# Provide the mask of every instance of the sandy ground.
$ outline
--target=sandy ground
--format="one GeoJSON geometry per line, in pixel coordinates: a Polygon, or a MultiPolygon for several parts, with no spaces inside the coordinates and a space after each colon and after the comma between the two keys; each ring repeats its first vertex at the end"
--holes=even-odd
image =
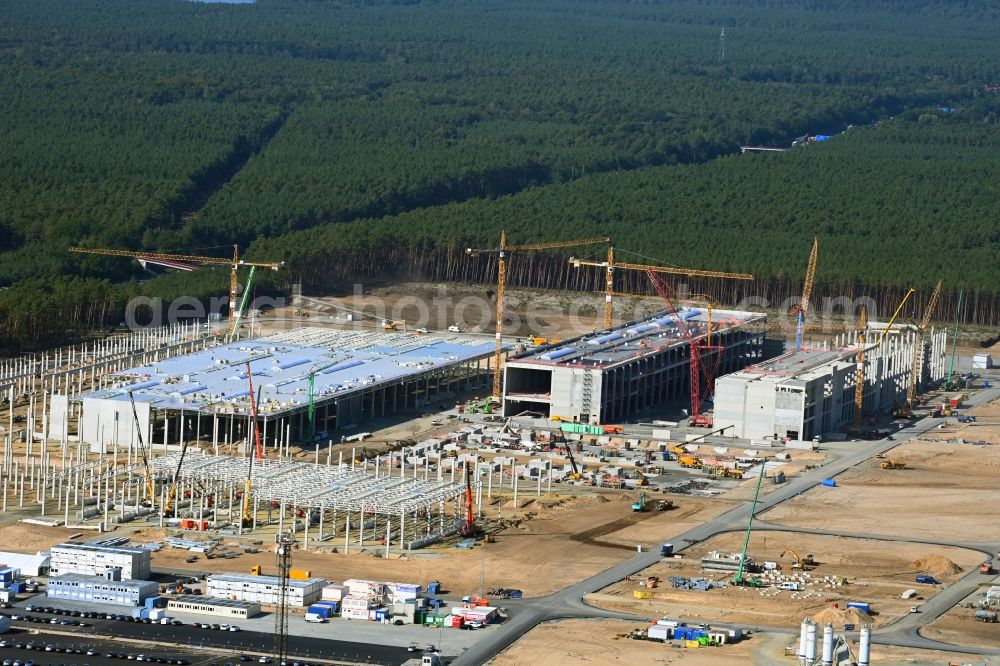
{"type": "Polygon", "coordinates": [[[873,459],[838,476],[836,488],[818,487],[763,514],[764,520],[788,525],[958,541],[991,541],[997,538],[996,526],[1000,521],[1000,505],[997,501],[996,479],[1000,471],[1000,404],[994,403],[967,412],[978,415],[978,423],[959,426],[953,418],[942,419],[943,428],[931,430],[920,438],[891,451],[887,456],[907,462],[906,470],[887,471],[879,467],[880,460],[873,459]],[[956,443],[958,437],[970,441],[988,440],[992,445],[980,446],[956,443]]]}
{"type": "MultiPolygon", "coordinates": [[[[690,649],[681,648],[661,643],[627,639],[628,633],[645,625],[616,620],[565,620],[539,625],[489,663],[493,666],[561,666],[591,664],[644,664],[668,666],[792,666],[798,664],[798,658],[785,655],[785,647],[796,643],[797,636],[790,634],[755,634],[742,643],[717,647],[690,649]]],[[[877,646],[872,648],[872,662],[882,665],[939,666],[950,664],[980,663],[984,658],[966,654],[957,659],[945,652],[877,646]]],[[[995,658],[990,664],[1000,664],[1000,659],[995,658]]]]}
{"type": "MultiPolygon", "coordinates": [[[[387,560],[382,558],[383,548],[374,543],[362,553],[352,546],[350,554],[330,552],[344,544],[335,540],[324,543],[319,549],[296,550],[293,566],[311,570],[313,574],[336,582],[355,577],[421,583],[438,580],[450,593],[464,595],[480,591],[481,573],[485,589],[496,586],[520,588],[529,596],[545,595],[598,572],[629,556],[639,542],[651,547],[727,509],[730,503],[700,498],[679,497],[676,510],[636,514],[631,511],[632,496],[602,494],[568,499],[550,495],[518,501],[522,508],[514,510],[509,501],[495,503],[483,512],[503,512],[505,518],[516,520],[517,516],[531,518],[497,533],[495,543],[481,544],[469,552],[441,546],[401,557],[393,555],[387,560]]],[[[265,572],[273,567],[273,557],[268,553],[245,555],[233,560],[217,559],[185,563],[188,552],[169,549],[153,554],[153,566],[214,571],[247,571],[256,563],[264,564],[265,572]]],[[[150,530],[136,536],[141,539],[159,538],[161,532],[150,530]]]]}
{"type": "Polygon", "coordinates": [[[670,576],[702,576],[715,580],[728,580],[731,576],[720,573],[702,573],[697,559],[708,551],[739,552],[744,537],[738,533],[722,535],[701,544],[683,559],[665,560],[642,572],[642,576],[657,575],[661,581],[650,600],[635,599],[633,592],[646,589],[639,585],[639,577],[617,583],[588,598],[597,606],[656,617],[667,616],[740,624],[797,627],[803,618],[813,616],[837,605],[843,608],[848,601],[871,602],[876,613],[873,619],[876,627],[908,612],[910,606],[920,601],[905,601],[898,598],[903,591],[912,586],[916,571],[936,569],[933,574],[945,583],[955,579],[961,574],[946,572],[949,559],[960,570],[967,570],[982,560],[977,552],[951,548],[930,547],[904,542],[884,542],[777,532],[757,532],[752,535],[748,553],[758,561],[771,560],[781,563],[783,574],[791,574],[792,556],[780,557],[789,547],[802,556],[812,552],[818,565],[810,571],[815,584],[800,592],[747,589],[733,586],[707,591],[673,589],[668,580],[670,576]],[[847,578],[847,584],[832,588],[821,581],[824,576],[847,578]],[[913,562],[923,558],[938,560],[929,567],[915,567],[913,562]]]}
{"type": "Polygon", "coordinates": [[[564,666],[572,664],[649,664],[695,666],[745,666],[750,663],[754,640],[738,644],[711,648],[691,649],[676,648],[660,642],[633,640],[627,637],[630,631],[644,625],[616,620],[566,620],[538,626],[492,661],[492,666],[564,666]]]}
{"type": "Polygon", "coordinates": [[[946,613],[937,620],[922,629],[921,633],[924,637],[955,644],[985,647],[1000,648],[1000,623],[985,623],[974,620],[974,609],[970,608],[955,607],[946,613]]]}
{"type": "MultiPolygon", "coordinates": [[[[71,530],[60,527],[49,527],[26,524],[17,522],[0,527],[0,549],[23,553],[34,553],[47,550],[53,545],[67,541],[71,535],[80,533],[76,530],[71,530]]],[[[81,536],[73,541],[87,541],[99,535],[96,531],[84,531],[81,536]]]]}
{"type": "MultiPolygon", "coordinates": [[[[467,333],[491,333],[495,326],[495,286],[454,283],[405,283],[366,290],[362,295],[328,296],[307,300],[302,310],[307,316],[296,315],[292,307],[275,310],[272,316],[260,319],[266,327],[288,327],[287,323],[272,320],[291,316],[304,324],[327,323],[329,316],[353,313],[364,325],[381,327],[381,319],[404,321],[409,329],[424,327],[433,330],[445,330],[449,325],[457,324],[467,333]]],[[[542,290],[507,289],[505,298],[505,334],[525,336],[531,335],[563,339],[603,328],[603,295],[542,290]]],[[[616,309],[617,323],[663,310],[662,302],[657,299],[637,299],[620,297],[616,309]]]]}

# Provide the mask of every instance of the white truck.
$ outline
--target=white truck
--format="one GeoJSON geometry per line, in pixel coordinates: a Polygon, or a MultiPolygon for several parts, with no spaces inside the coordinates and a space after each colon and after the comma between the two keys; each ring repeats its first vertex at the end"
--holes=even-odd
{"type": "Polygon", "coordinates": [[[304,618],[305,622],[312,623],[325,623],[329,621],[322,616],[316,613],[306,613],[304,618]]]}

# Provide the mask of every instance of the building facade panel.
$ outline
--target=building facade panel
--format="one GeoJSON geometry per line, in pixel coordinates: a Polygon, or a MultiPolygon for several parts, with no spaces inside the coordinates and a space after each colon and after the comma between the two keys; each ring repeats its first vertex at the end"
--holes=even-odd
{"type": "Polygon", "coordinates": [[[66,574],[81,574],[95,576],[103,576],[110,569],[120,569],[122,580],[144,580],[150,578],[150,553],[147,549],[80,543],[82,544],[64,543],[51,547],[50,552],[50,573],[54,576],[66,574]]]}
{"type": "MultiPolygon", "coordinates": [[[[505,366],[504,397],[504,415],[512,416],[524,411],[539,412],[545,415],[589,424],[616,423],[670,400],[688,397],[690,393],[690,350],[687,340],[678,327],[676,318],[665,311],[644,319],[562,342],[512,357],[505,366]]],[[[711,345],[717,349],[703,351],[703,358],[720,372],[730,372],[762,360],[765,314],[715,310],[711,333],[711,345]]],[[[692,336],[707,344],[708,313],[698,309],[682,309],[679,313],[692,336]]]]}

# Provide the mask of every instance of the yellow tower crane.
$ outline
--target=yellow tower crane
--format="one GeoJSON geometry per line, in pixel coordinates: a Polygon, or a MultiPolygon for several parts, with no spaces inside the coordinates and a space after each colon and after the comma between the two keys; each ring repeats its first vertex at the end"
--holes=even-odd
{"type": "Polygon", "coordinates": [[[491,253],[498,253],[498,268],[496,300],[496,325],[492,396],[495,400],[500,400],[501,396],[502,360],[502,329],[505,316],[504,303],[507,268],[507,253],[519,251],[532,251],[573,247],[598,244],[611,244],[611,239],[606,237],[578,240],[546,242],[508,246],[506,232],[502,230],[499,248],[481,250],[470,248],[465,251],[468,255],[491,253]]]}
{"type": "MultiPolygon", "coordinates": [[[[853,425],[856,429],[860,424],[862,414],[865,374],[865,335],[868,325],[867,308],[862,304],[859,317],[857,345],[860,349],[857,355],[857,362],[855,376],[855,406],[853,418],[853,425]]],[[[900,312],[909,298],[915,291],[910,288],[896,309],[893,315],[876,342],[875,347],[879,347],[894,324],[900,312]]]]}
{"type": "Polygon", "coordinates": [[[231,265],[229,304],[229,334],[233,333],[238,321],[237,293],[238,289],[237,274],[238,267],[249,266],[265,267],[275,271],[283,266],[285,262],[252,262],[244,260],[240,257],[238,245],[234,245],[232,258],[209,257],[205,256],[173,254],[154,252],[141,252],[118,249],[98,248],[70,248],[71,252],[87,254],[136,258],[141,261],[162,262],[187,262],[199,264],[218,265],[231,265]]]}
{"type": "Polygon", "coordinates": [[[796,343],[796,349],[801,349],[805,318],[807,314],[810,299],[813,286],[818,255],[818,238],[814,238],[814,242],[810,254],[800,303],[794,306],[791,314],[797,315],[796,343]]]}
{"type": "Polygon", "coordinates": [[[859,347],[859,351],[856,357],[855,386],[853,424],[854,428],[858,428],[861,422],[864,391],[864,385],[865,341],[868,322],[867,311],[866,305],[862,304],[860,309],[859,318],[857,324],[857,336],[856,343],[859,347]]]}
{"type": "Polygon", "coordinates": [[[940,297],[943,282],[938,281],[932,293],[922,318],[918,326],[917,337],[914,347],[910,376],[906,398],[906,407],[898,411],[898,415],[905,418],[912,418],[912,409],[915,401],[924,358],[924,337],[940,297]]]}
{"type": "Polygon", "coordinates": [[[606,268],[605,315],[604,326],[609,329],[612,325],[612,299],[615,293],[613,286],[613,279],[614,271],[618,269],[639,271],[644,272],[650,271],[666,274],[675,274],[699,277],[725,278],[743,280],[752,280],[753,276],[749,274],[658,266],[614,261],[614,248],[609,248],[607,261],[599,262],[570,257],[569,261],[574,267],[587,266],[606,268]]]}

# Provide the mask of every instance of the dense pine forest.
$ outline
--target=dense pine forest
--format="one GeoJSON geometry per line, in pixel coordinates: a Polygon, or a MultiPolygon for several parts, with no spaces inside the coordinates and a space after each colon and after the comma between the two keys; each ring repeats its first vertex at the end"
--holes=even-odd
{"type": "MultiPolygon", "coordinates": [[[[226,290],[223,270],[148,279],[133,262],[68,253],[76,245],[224,255],[237,242],[259,258],[287,260],[286,269],[265,279],[260,288],[281,292],[300,279],[307,291],[336,290],[352,282],[400,277],[484,281],[496,270],[488,257],[468,258],[461,248],[495,244],[503,227],[516,243],[610,234],[622,253],[677,265],[753,272],[754,283],[701,285],[725,302],[756,294],[777,302],[799,290],[810,241],[818,235],[823,246],[817,296],[870,294],[890,302],[907,286],[927,291],[937,279],[968,293],[961,319],[990,327],[1000,324],[1000,201],[998,191],[1000,46],[993,34],[1000,12],[992,2],[927,0],[506,0],[370,1],[268,0],[236,5],[167,0],[0,0],[0,283],[0,348],[15,349],[52,344],[120,320],[127,299],[136,295],[210,297],[226,290]],[[786,147],[803,134],[830,134],[832,139],[776,154],[739,155],[740,144],[786,147]]],[[[511,262],[513,284],[595,290],[602,280],[595,271],[569,269],[564,256],[536,256],[511,262]]],[[[621,275],[621,289],[640,288],[640,277],[621,275]]],[[[942,318],[954,317],[954,298],[943,300],[942,318]]]]}

